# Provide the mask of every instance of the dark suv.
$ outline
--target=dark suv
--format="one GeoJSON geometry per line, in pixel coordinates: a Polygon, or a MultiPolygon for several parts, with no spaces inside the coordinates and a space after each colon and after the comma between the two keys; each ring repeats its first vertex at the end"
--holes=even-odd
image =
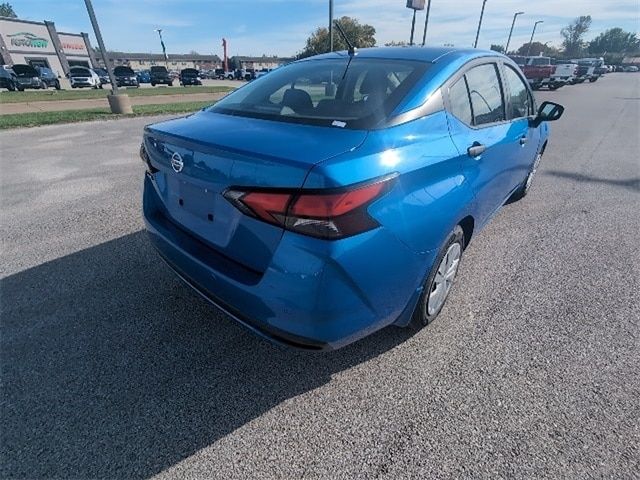
{"type": "Polygon", "coordinates": [[[186,68],[188,69],[183,69],[180,73],[180,82],[183,86],[192,85],[203,85],[200,76],[200,72],[196,69],[190,68],[186,68]]]}
{"type": "Polygon", "coordinates": [[[42,80],[38,72],[35,68],[29,65],[23,64],[15,64],[12,68],[15,73],[17,77],[18,81],[22,88],[43,89],[47,88],[46,84],[42,80]]]}
{"type": "Polygon", "coordinates": [[[152,66],[150,69],[151,85],[154,86],[158,84],[165,84],[169,86],[173,86],[173,81],[168,72],[165,66],[152,66]]]}
{"type": "Polygon", "coordinates": [[[113,71],[116,81],[118,87],[139,87],[139,82],[135,72],[130,67],[126,66],[116,66],[113,71]]]}
{"type": "Polygon", "coordinates": [[[57,90],[61,90],[61,85],[57,75],[49,68],[45,67],[35,67],[39,74],[42,81],[48,87],[53,87],[57,90]]]}
{"type": "Polygon", "coordinates": [[[0,88],[5,88],[11,91],[23,91],[24,89],[21,84],[20,84],[16,75],[11,68],[5,67],[0,66],[0,88]]]}

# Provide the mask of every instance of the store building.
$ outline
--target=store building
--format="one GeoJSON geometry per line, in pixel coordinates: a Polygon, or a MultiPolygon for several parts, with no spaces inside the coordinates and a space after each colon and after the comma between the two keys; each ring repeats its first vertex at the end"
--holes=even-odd
{"type": "Polygon", "coordinates": [[[24,64],[35,66],[42,66],[50,68],[62,78],[69,72],[70,66],[80,65],[87,66],[95,66],[96,64],[91,45],[87,33],[78,34],[57,32],[54,23],[49,21],[37,22],[4,17],[0,17],[0,61],[3,65],[24,64]]]}
{"type": "Polygon", "coordinates": [[[222,63],[221,59],[216,55],[186,54],[168,54],[166,61],[163,54],[115,52],[109,51],[108,56],[109,60],[114,66],[125,65],[135,70],[147,70],[153,65],[164,66],[170,70],[174,70],[178,71],[187,68],[193,68],[201,70],[205,70],[219,68],[222,63]]]}

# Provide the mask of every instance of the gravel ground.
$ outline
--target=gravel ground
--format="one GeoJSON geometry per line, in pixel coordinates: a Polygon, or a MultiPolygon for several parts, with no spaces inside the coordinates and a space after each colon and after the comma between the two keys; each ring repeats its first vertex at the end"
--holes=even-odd
{"type": "Polygon", "coordinates": [[[137,156],[141,128],[149,118],[57,126],[0,132],[2,251],[0,255],[2,316],[0,361],[2,376],[0,424],[1,478],[282,478],[639,478],[640,468],[640,250],[637,243],[640,230],[640,74],[609,74],[597,82],[537,94],[566,105],[565,117],[553,125],[551,141],[532,192],[524,201],[505,207],[465,252],[459,281],[438,321],[415,335],[392,327],[342,350],[324,354],[309,354],[273,346],[248,332],[189,292],[161,262],[145,238],[140,212],[143,167],[137,156]]]}

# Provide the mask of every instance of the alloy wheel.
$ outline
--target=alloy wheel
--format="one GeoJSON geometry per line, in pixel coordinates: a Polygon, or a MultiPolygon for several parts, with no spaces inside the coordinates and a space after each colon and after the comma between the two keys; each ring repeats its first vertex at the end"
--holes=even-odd
{"type": "Polygon", "coordinates": [[[457,242],[450,245],[446,253],[442,259],[436,273],[428,299],[426,307],[428,316],[436,314],[442,307],[449,293],[456,275],[462,252],[461,244],[457,242]]]}

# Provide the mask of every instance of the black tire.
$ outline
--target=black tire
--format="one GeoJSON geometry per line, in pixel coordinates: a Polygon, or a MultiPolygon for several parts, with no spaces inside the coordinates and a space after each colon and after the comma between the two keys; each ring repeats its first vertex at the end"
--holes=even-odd
{"type": "Polygon", "coordinates": [[[55,86],[54,86],[56,90],[61,90],[61,85],[59,81],[56,81],[55,86]]]}
{"type": "Polygon", "coordinates": [[[596,82],[598,79],[598,77],[591,77],[590,79],[589,77],[589,82],[592,83],[596,82]]]}
{"type": "Polygon", "coordinates": [[[12,92],[16,90],[16,86],[12,83],[10,81],[7,85],[7,89],[12,92]]]}
{"type": "Polygon", "coordinates": [[[549,90],[554,91],[561,87],[562,85],[563,84],[555,83],[550,83],[548,86],[549,90]]]}
{"type": "Polygon", "coordinates": [[[173,85],[173,82],[169,82],[168,85],[170,87],[174,86],[173,85]]]}
{"type": "Polygon", "coordinates": [[[511,196],[506,203],[509,204],[516,202],[524,198],[529,192],[536,173],[542,158],[543,152],[537,153],[537,155],[527,175],[520,186],[518,188],[511,196]]]}
{"type": "Polygon", "coordinates": [[[155,82],[151,82],[151,86],[154,87],[156,86],[155,82]]]}
{"type": "Polygon", "coordinates": [[[446,303],[446,297],[437,310],[429,314],[428,310],[429,304],[429,298],[434,288],[434,281],[439,268],[443,259],[452,245],[457,242],[460,246],[460,261],[462,258],[462,253],[464,250],[465,242],[463,229],[458,224],[448,237],[441,249],[433,264],[432,268],[424,284],[423,291],[413,313],[409,326],[414,329],[418,330],[430,324],[439,314],[446,303]]]}

